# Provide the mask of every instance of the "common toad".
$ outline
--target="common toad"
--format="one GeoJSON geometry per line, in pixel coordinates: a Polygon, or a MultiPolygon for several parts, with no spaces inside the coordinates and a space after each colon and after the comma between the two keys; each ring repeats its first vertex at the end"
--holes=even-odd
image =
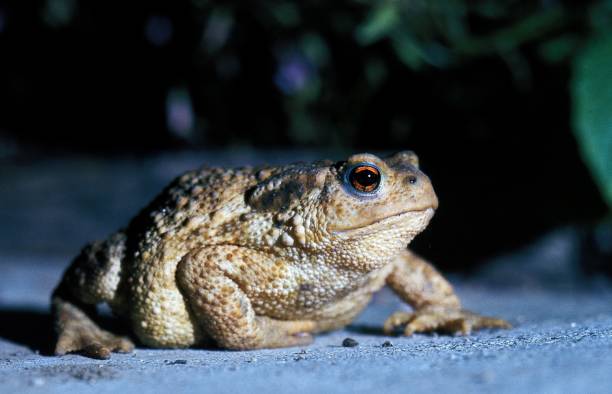
{"type": "Polygon", "coordinates": [[[211,341],[224,348],[245,349],[301,346],[311,342],[313,333],[337,329],[350,323],[368,303],[374,293],[386,284],[414,309],[413,313],[397,312],[384,323],[384,331],[389,334],[401,326],[405,335],[439,330],[465,333],[484,327],[509,327],[505,321],[477,315],[463,309],[450,284],[427,262],[407,249],[409,242],[426,227],[439,203],[428,177],[420,171],[417,156],[408,150],[383,158],[366,153],[353,155],[341,162],[324,161],[275,167],[230,169],[206,168],[186,173],[175,180],[147,207],[125,227],[105,240],[91,243],[75,258],[51,298],[58,337],[54,353],[79,352],[90,357],[108,358],[112,352],[130,352],[134,345],[130,340],[102,329],[93,320],[96,304],[106,302],[115,314],[128,319],[136,336],[143,344],[154,347],[187,347],[211,341]]]}

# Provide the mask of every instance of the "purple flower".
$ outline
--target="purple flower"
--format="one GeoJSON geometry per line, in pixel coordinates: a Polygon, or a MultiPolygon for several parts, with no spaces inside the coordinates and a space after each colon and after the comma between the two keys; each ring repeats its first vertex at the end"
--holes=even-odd
{"type": "Polygon", "coordinates": [[[274,77],[274,81],[277,87],[286,95],[292,95],[297,93],[304,89],[308,82],[312,80],[315,72],[313,65],[309,62],[307,58],[300,53],[296,52],[281,55],[277,71],[274,77]]]}
{"type": "Polygon", "coordinates": [[[188,140],[193,137],[193,133],[195,124],[195,117],[189,93],[185,88],[174,88],[169,91],[166,101],[166,120],[169,131],[176,136],[188,140]]]}

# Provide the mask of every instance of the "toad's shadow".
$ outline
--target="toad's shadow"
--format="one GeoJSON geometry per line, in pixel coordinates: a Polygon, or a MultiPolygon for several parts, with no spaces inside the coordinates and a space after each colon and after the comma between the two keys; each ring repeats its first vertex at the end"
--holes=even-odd
{"type": "Polygon", "coordinates": [[[367,335],[376,336],[387,336],[383,331],[382,326],[378,325],[358,324],[352,324],[346,327],[345,330],[352,333],[367,335]]]}
{"type": "MultiPolygon", "coordinates": [[[[53,321],[50,312],[38,310],[16,309],[0,309],[0,338],[28,347],[30,349],[43,355],[52,355],[55,341],[55,334],[53,328],[53,321]]],[[[117,333],[126,333],[126,326],[116,319],[102,316],[98,316],[95,320],[102,327],[117,333]]]]}
{"type": "MultiPolygon", "coordinates": [[[[55,336],[53,328],[53,321],[50,313],[39,310],[15,309],[1,309],[0,315],[0,338],[28,347],[30,349],[43,355],[52,355],[55,341],[55,336]]],[[[101,316],[97,316],[95,320],[101,326],[116,333],[127,334],[127,328],[124,323],[117,319],[111,317],[101,316]]],[[[382,327],[374,325],[357,324],[353,324],[346,327],[346,331],[361,334],[377,336],[383,336],[382,327]]],[[[216,349],[216,346],[208,344],[202,348],[216,349]]]]}
{"type": "Polygon", "coordinates": [[[47,355],[51,354],[51,347],[54,338],[51,314],[47,312],[36,310],[27,310],[9,309],[0,311],[0,337],[7,340],[27,347],[34,351],[47,355]]]}

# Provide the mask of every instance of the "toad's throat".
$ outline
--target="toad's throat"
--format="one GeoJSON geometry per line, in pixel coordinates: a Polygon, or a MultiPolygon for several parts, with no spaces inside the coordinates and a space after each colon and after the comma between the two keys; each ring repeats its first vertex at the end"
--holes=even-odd
{"type": "Polygon", "coordinates": [[[393,225],[405,222],[411,226],[414,226],[414,232],[419,232],[423,230],[435,212],[431,206],[427,208],[418,210],[413,210],[405,211],[366,223],[355,226],[331,229],[334,234],[345,234],[369,228],[378,228],[383,227],[386,225],[393,225]]]}

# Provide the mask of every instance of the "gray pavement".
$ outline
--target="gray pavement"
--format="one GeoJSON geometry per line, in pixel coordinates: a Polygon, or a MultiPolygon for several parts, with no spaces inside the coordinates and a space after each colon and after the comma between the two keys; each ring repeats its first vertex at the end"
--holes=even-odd
{"type": "Polygon", "coordinates": [[[459,285],[458,290],[466,306],[480,312],[508,318],[516,327],[507,331],[485,331],[466,337],[416,335],[411,338],[387,337],[380,333],[381,323],[390,312],[403,307],[389,291],[382,291],[353,325],[344,330],[319,336],[311,347],[239,352],[207,349],[175,350],[154,350],[140,347],[131,355],[114,355],[110,361],[91,360],[77,355],[54,357],[48,355],[51,333],[46,299],[61,272],[62,262],[15,261],[5,263],[5,271],[0,280],[0,393],[39,392],[51,393],[80,392],[113,393],[122,392],[173,393],[206,392],[216,393],[279,392],[305,393],[310,392],[358,393],[363,392],[477,392],[612,393],[612,294],[608,292],[501,289],[480,286],[472,281],[459,285]],[[346,348],[340,345],[347,336],[359,341],[358,347],[346,348]],[[381,346],[388,340],[393,346],[381,346]]]}

